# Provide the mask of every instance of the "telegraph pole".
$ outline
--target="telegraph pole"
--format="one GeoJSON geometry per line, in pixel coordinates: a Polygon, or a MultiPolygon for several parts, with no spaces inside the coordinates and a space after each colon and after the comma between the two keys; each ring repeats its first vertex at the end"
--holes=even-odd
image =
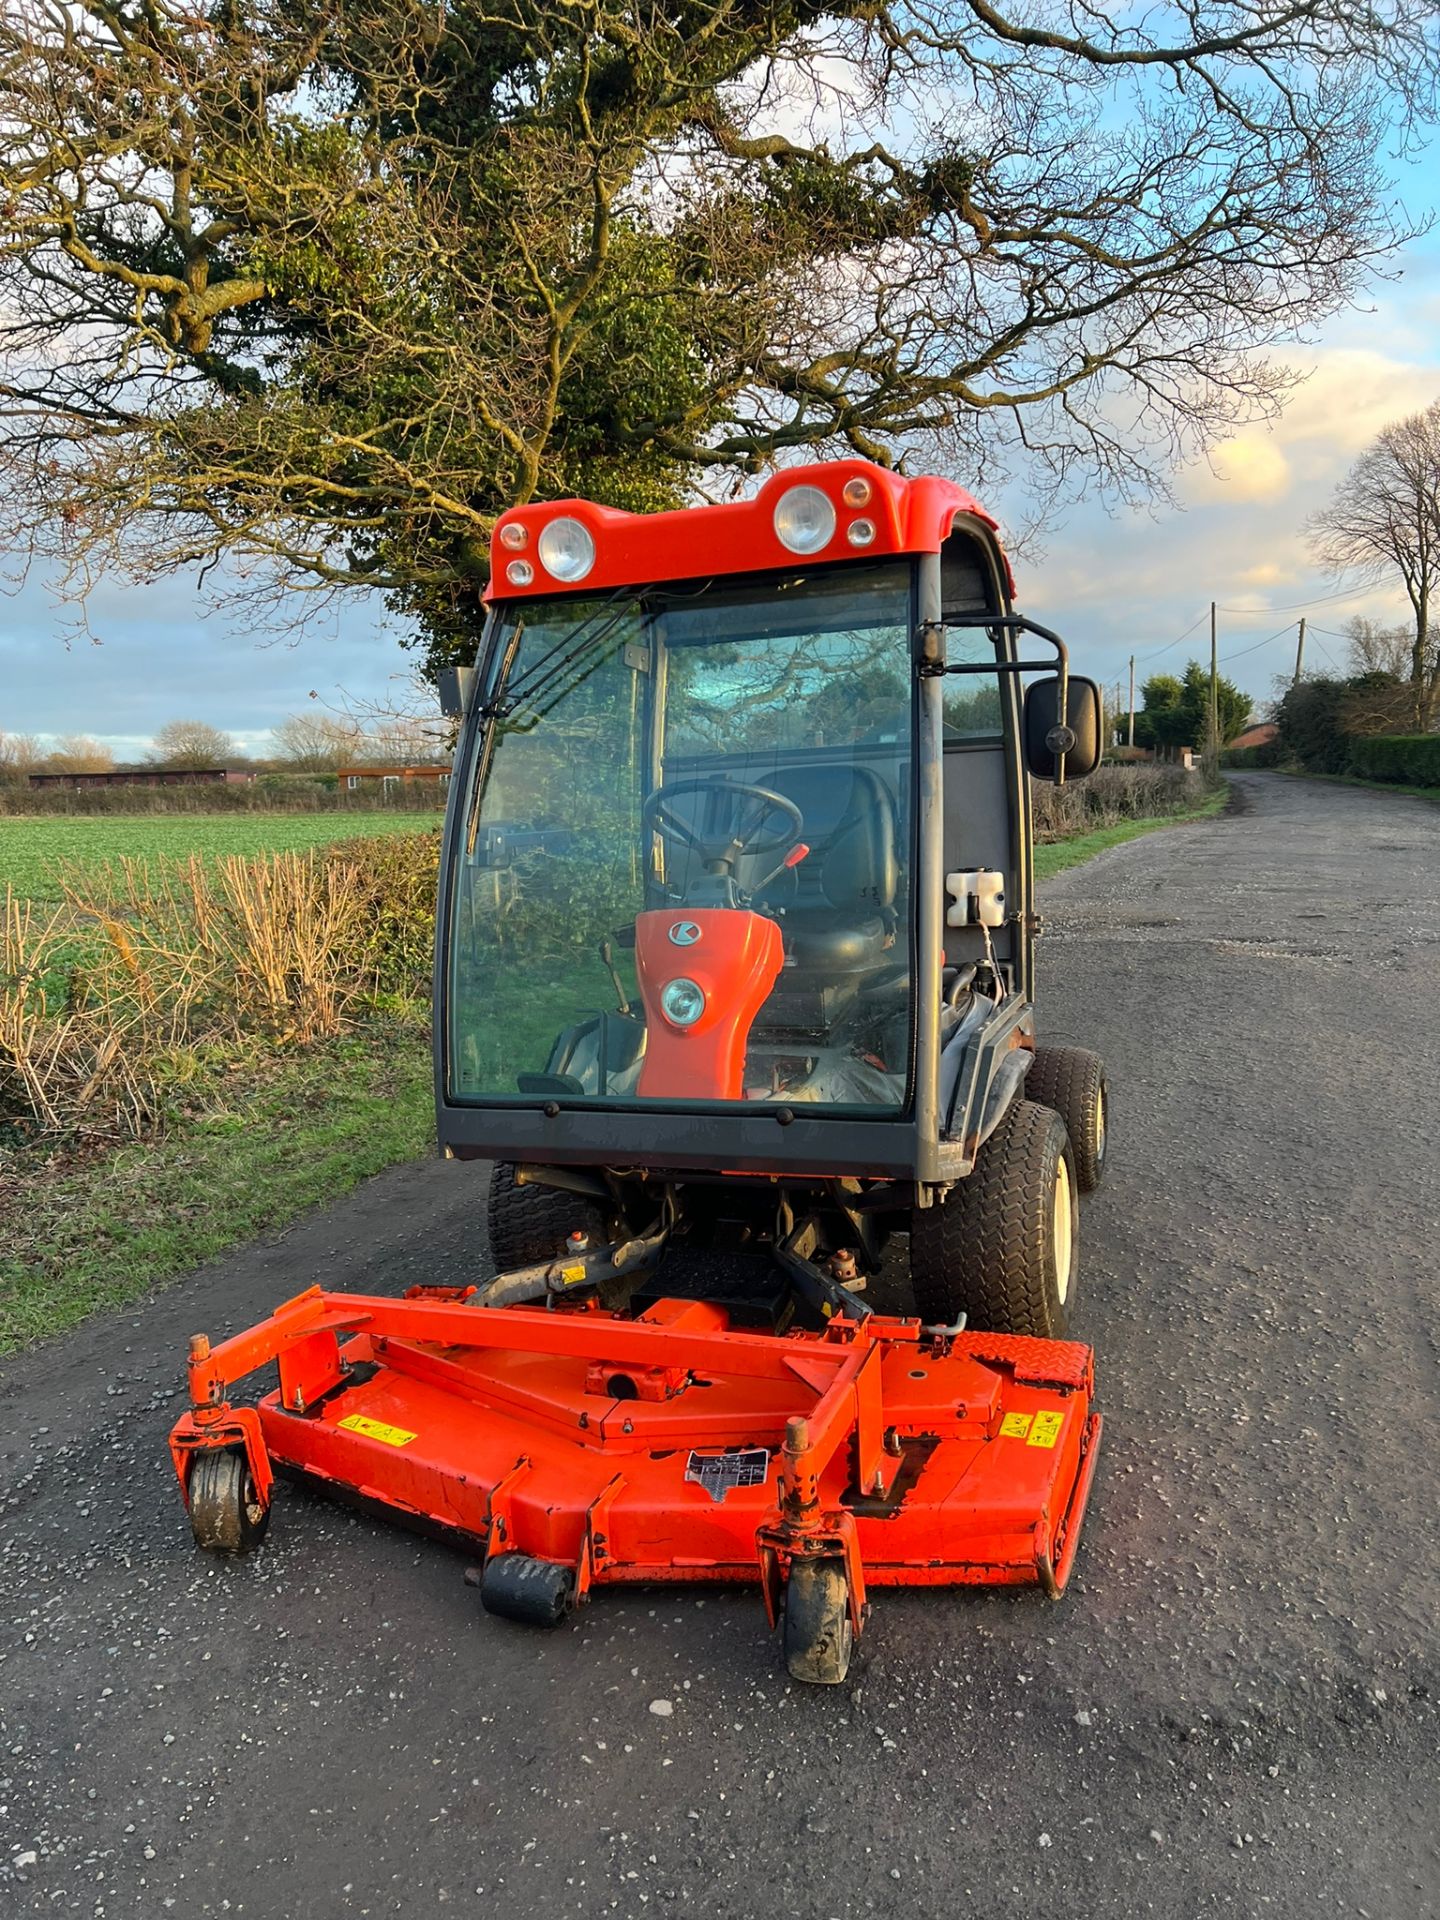
{"type": "Polygon", "coordinates": [[[1210,677],[1209,750],[1213,767],[1217,765],[1220,746],[1218,710],[1217,603],[1210,602],[1210,677]]]}
{"type": "Polygon", "coordinates": [[[1135,742],[1135,657],[1133,653],[1129,658],[1129,705],[1128,746],[1133,750],[1135,742]]]}
{"type": "Polygon", "coordinates": [[[1301,615],[1298,625],[1298,637],[1294,676],[1293,684],[1298,685],[1301,679],[1306,631],[1306,617],[1301,615]]]}

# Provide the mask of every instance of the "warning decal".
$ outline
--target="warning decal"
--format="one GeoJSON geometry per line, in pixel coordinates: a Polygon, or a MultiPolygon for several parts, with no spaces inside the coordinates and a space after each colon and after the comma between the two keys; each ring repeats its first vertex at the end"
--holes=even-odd
{"type": "Polygon", "coordinates": [[[767,1480],[770,1452],[763,1448],[737,1450],[715,1455],[703,1455],[694,1451],[690,1453],[684,1478],[701,1486],[716,1503],[721,1502],[732,1488],[761,1486],[767,1480]]]}
{"type": "Polygon", "coordinates": [[[1063,1412],[1048,1411],[1035,1414],[1032,1430],[1026,1444],[1033,1447],[1054,1448],[1065,1419],[1063,1412]]]}
{"type": "Polygon", "coordinates": [[[402,1447],[413,1441],[417,1433],[384,1423],[359,1413],[346,1416],[336,1423],[339,1427],[394,1447],[402,1447]]]}
{"type": "Polygon", "coordinates": [[[1003,1417],[1000,1429],[1001,1437],[1025,1438],[1029,1432],[1031,1424],[1031,1416],[1023,1413],[1009,1413],[1003,1417]]]}

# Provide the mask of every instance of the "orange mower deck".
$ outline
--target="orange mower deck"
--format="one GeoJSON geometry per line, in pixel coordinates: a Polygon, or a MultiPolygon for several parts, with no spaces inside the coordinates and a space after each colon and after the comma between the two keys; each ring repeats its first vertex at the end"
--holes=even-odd
{"type": "Polygon", "coordinates": [[[313,1290],[281,1306],[269,1319],[212,1349],[203,1335],[191,1344],[191,1405],[170,1440],[186,1499],[197,1460],[215,1448],[245,1457],[250,1520],[263,1523],[277,1468],[481,1549],[496,1611],[550,1621],[601,1585],[624,1582],[758,1581],[773,1626],[796,1566],[821,1560],[842,1573],[851,1631],[861,1631],[869,1585],[1038,1584],[1058,1596],[1073,1562],[1102,1425],[1092,1408],[1093,1360],[1085,1345],[998,1335],[944,1334],[898,1318],[833,1319],[822,1333],[732,1330],[721,1307],[667,1299],[635,1319],[590,1306],[476,1308],[467,1289],[415,1289],[402,1300],[313,1290]],[[231,1386],[276,1361],[280,1384],[255,1407],[230,1405],[231,1386]],[[532,1605],[526,1578],[538,1569],[550,1598],[532,1605]]]}

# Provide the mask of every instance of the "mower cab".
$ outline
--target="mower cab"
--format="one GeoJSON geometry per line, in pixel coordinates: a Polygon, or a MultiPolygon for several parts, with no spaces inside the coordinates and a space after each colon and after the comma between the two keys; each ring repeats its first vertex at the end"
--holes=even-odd
{"type": "Polygon", "coordinates": [[[396,1301],[310,1291],[237,1340],[192,1350],[192,1408],[172,1440],[198,1539],[237,1551],[267,1519],[273,1465],[469,1541],[483,1551],[482,1598],[492,1612],[550,1622],[605,1581],[758,1579],[798,1678],[842,1679],[870,1583],[1038,1582],[1057,1594],[1069,1573],[1098,1439],[1089,1350],[1064,1339],[1074,1298],[1078,1196],[1103,1170],[1107,1089],[1096,1055],[1035,1042],[1029,779],[1081,779],[1100,759],[1099,690],[1071,673],[1063,641],[1011,610],[1011,576],[990,517],[958,486],[844,461],[779,474],[746,502],[642,517],[572,501],[512,510],[498,522],[481,658],[441,688],[460,729],[442,862],[435,984],[437,1132],[449,1158],[497,1161],[488,1204],[494,1275],[453,1277],[396,1301]],[[230,1384],[275,1358],[281,1386],[256,1409],[229,1406],[230,1384]],[[899,1312],[876,1313],[869,1293],[909,1281],[899,1312]]]}

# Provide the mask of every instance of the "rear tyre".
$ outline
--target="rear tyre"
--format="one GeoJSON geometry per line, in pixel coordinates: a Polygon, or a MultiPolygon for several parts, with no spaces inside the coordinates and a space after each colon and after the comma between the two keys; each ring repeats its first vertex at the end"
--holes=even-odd
{"type": "Polygon", "coordinates": [[[952,1325],[964,1314],[968,1329],[1049,1338],[1065,1335],[1075,1302],[1078,1240],[1078,1195],[1074,1160],[1064,1123],[1056,1111],[1028,1100],[1017,1100],[980,1149],[972,1175],[954,1186],[944,1201],[911,1215],[911,1276],[916,1304],[925,1323],[952,1325]]]}
{"type": "Polygon", "coordinates": [[[233,1555],[247,1554],[259,1545],[268,1530],[271,1509],[258,1500],[244,1450],[211,1448],[197,1452],[191,1466],[188,1481],[188,1504],[193,1536],[197,1545],[206,1550],[233,1555]]]}
{"type": "Polygon", "coordinates": [[[849,1608],[848,1584],[842,1561],[832,1558],[793,1560],[786,1588],[783,1631],[786,1666],[792,1678],[809,1684],[838,1685],[846,1679],[853,1649],[853,1629],[849,1608]]]}
{"type": "Polygon", "coordinates": [[[1038,1048],[1025,1081],[1025,1098],[1057,1111],[1066,1125],[1074,1157],[1077,1186],[1082,1193],[1094,1192],[1103,1177],[1108,1139],[1108,1095],[1105,1065],[1099,1054],[1079,1047],[1038,1048]]]}
{"type": "Polygon", "coordinates": [[[560,1189],[516,1184],[514,1164],[502,1163],[495,1167],[489,1196],[488,1225],[491,1252],[497,1275],[557,1257],[571,1232],[581,1231],[600,1239],[607,1237],[603,1209],[579,1195],[560,1189]]]}
{"type": "Polygon", "coordinates": [[[575,1597],[575,1575],[573,1569],[520,1553],[500,1553],[487,1559],[480,1587],[481,1604],[487,1612],[522,1624],[555,1628],[573,1608],[575,1597]]]}

